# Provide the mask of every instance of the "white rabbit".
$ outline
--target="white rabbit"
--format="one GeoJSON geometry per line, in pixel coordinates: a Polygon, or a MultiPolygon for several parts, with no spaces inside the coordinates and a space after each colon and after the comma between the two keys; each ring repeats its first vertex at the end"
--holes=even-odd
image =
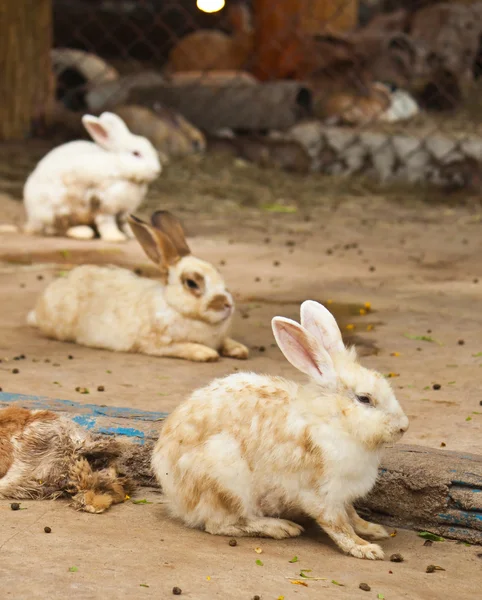
{"type": "Polygon", "coordinates": [[[219,272],[210,264],[191,255],[180,222],[167,211],[156,211],[151,218],[151,226],[134,217],[128,218],[131,228],[150,259],[160,267],[163,282],[140,277],[128,270],[115,267],[81,266],[72,270],[66,278],[60,278],[50,284],[40,297],[34,310],[29,314],[28,323],[36,326],[49,337],[92,347],[201,361],[213,361],[219,358],[219,352],[224,356],[242,359],[248,358],[248,348],[228,337],[235,305],[219,272]]]}
{"type": "Polygon", "coordinates": [[[62,145],[49,152],[37,165],[27,179],[24,188],[24,203],[27,215],[27,222],[24,229],[25,233],[38,233],[49,235],[64,233],[68,236],[80,239],[91,239],[94,235],[93,226],[95,225],[102,239],[114,242],[123,241],[132,236],[125,224],[126,216],[138,208],[145,196],[148,186],[162,171],[158,153],[146,138],[132,134],[121,118],[112,113],[104,112],[99,118],[85,114],[81,120],[95,142],[79,140],[62,145]]]}
{"type": "Polygon", "coordinates": [[[276,316],[271,323],[279,347],[290,363],[310,378],[310,382],[303,385],[280,378],[241,372],[215,381],[196,391],[168,417],[163,426],[152,459],[153,469],[166,497],[171,513],[189,526],[203,529],[212,534],[235,536],[260,536],[280,539],[297,536],[303,531],[301,526],[284,518],[306,515],[314,519],[343,551],[357,558],[383,559],[381,546],[364,541],[359,535],[380,539],[388,537],[385,528],[359,518],[352,503],[367,494],[377,479],[380,452],[384,444],[396,442],[408,428],[408,421],[386,379],[380,374],[362,367],[357,361],[355,349],[346,349],[334,317],[321,304],[308,300],[301,305],[301,324],[276,316]]]}

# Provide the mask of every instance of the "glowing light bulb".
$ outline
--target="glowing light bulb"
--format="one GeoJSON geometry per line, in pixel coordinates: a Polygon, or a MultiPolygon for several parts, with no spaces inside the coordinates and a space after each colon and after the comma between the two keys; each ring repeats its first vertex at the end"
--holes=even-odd
{"type": "Polygon", "coordinates": [[[212,13],[217,12],[222,9],[225,5],[225,0],[197,0],[196,4],[198,9],[203,12],[208,13],[212,13]]]}

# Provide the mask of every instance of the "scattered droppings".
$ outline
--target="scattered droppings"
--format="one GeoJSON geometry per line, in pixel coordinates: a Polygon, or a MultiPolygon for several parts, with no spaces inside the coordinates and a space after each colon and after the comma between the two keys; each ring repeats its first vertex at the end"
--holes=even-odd
{"type": "Polygon", "coordinates": [[[238,546],[237,545],[237,540],[235,539],[230,539],[229,542],[229,546],[234,547],[238,546]]]}
{"type": "Polygon", "coordinates": [[[46,526],[45,528],[44,526],[44,532],[47,534],[51,533],[51,531],[52,531],[50,527],[46,526]]]}
{"type": "Polygon", "coordinates": [[[271,242],[271,238],[270,237],[267,237],[264,239],[264,243],[269,244],[271,242]]]}
{"type": "Polygon", "coordinates": [[[395,563],[399,563],[404,562],[404,558],[401,554],[397,553],[390,555],[390,561],[395,563]]]}
{"type": "Polygon", "coordinates": [[[106,391],[105,390],[105,387],[102,385],[101,385],[97,387],[97,391],[102,392],[106,391]]]}
{"type": "Polygon", "coordinates": [[[476,284],[480,281],[479,280],[478,278],[474,278],[473,281],[474,284],[476,284]]]}
{"type": "Polygon", "coordinates": [[[44,278],[44,276],[39,274],[38,276],[37,274],[37,280],[43,280],[44,278]]]}
{"type": "Polygon", "coordinates": [[[20,503],[12,503],[11,502],[10,507],[12,511],[16,511],[20,510],[20,503]]]}
{"type": "Polygon", "coordinates": [[[225,260],[221,260],[219,264],[222,266],[225,266],[226,265],[226,261],[225,260]]]}
{"type": "Polygon", "coordinates": [[[177,587],[174,587],[172,590],[173,595],[181,595],[182,593],[182,592],[181,588],[177,587]]]}
{"type": "Polygon", "coordinates": [[[358,588],[364,591],[368,591],[367,592],[371,591],[371,587],[366,583],[360,583],[358,588]]]}
{"type": "Polygon", "coordinates": [[[434,391],[435,390],[439,390],[441,389],[441,385],[437,383],[436,383],[432,385],[434,391]]]}
{"type": "Polygon", "coordinates": [[[458,345],[464,345],[465,343],[466,342],[462,339],[459,339],[458,341],[458,345]]]}
{"type": "Polygon", "coordinates": [[[280,266],[280,261],[276,260],[273,262],[273,266],[280,266]]]}
{"type": "Polygon", "coordinates": [[[74,356],[72,355],[68,355],[68,359],[71,360],[75,359],[74,358],[74,356]]]}
{"type": "Polygon", "coordinates": [[[255,277],[255,282],[260,282],[261,280],[261,278],[259,277],[255,277]]]}
{"type": "Polygon", "coordinates": [[[441,442],[440,447],[446,447],[446,443],[445,442],[441,442]]]}
{"type": "Polygon", "coordinates": [[[253,600],[261,600],[261,597],[258,595],[254,595],[252,599],[253,600]]]}
{"type": "Polygon", "coordinates": [[[265,352],[266,349],[265,346],[261,346],[263,345],[259,346],[258,350],[260,351],[258,352],[265,352]]]}
{"type": "Polygon", "coordinates": [[[374,272],[376,270],[375,266],[370,266],[369,269],[370,272],[374,272]]]}
{"type": "Polygon", "coordinates": [[[13,370],[12,368],[12,372],[13,374],[17,374],[19,373],[19,369],[15,368],[13,370]]]}
{"type": "Polygon", "coordinates": [[[426,573],[433,573],[436,571],[445,571],[445,569],[439,566],[435,565],[428,565],[426,569],[426,573]]]}
{"type": "Polygon", "coordinates": [[[90,393],[88,389],[89,388],[81,387],[76,387],[75,390],[76,391],[79,393],[84,394],[88,394],[90,393]]]}
{"type": "Polygon", "coordinates": [[[135,268],[134,271],[135,274],[139,276],[143,275],[142,274],[142,269],[138,268],[135,268]]]}
{"type": "Polygon", "coordinates": [[[333,254],[333,250],[331,249],[327,249],[326,253],[327,255],[331,255],[333,254]]]}
{"type": "Polygon", "coordinates": [[[294,247],[296,244],[297,243],[293,240],[287,240],[286,242],[286,246],[290,247],[294,247]]]}

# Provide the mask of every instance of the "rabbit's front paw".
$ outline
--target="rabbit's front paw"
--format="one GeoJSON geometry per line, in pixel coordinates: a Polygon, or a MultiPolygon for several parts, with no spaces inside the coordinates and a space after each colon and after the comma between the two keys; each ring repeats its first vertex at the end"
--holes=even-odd
{"type": "Polygon", "coordinates": [[[384,552],[380,546],[376,544],[372,544],[360,545],[357,544],[351,548],[347,553],[357,558],[372,560],[383,560],[384,556],[384,552]]]}
{"type": "Polygon", "coordinates": [[[84,240],[88,240],[94,238],[95,234],[94,230],[90,227],[86,225],[81,225],[77,226],[71,227],[66,231],[66,236],[73,239],[84,240]]]}
{"type": "Polygon", "coordinates": [[[194,349],[187,358],[190,360],[198,362],[216,362],[219,358],[219,354],[211,348],[201,346],[194,349]]]}
{"type": "Polygon", "coordinates": [[[361,530],[358,526],[355,531],[360,535],[364,537],[368,537],[372,539],[378,540],[385,539],[390,537],[388,532],[383,526],[373,523],[365,522],[364,526],[361,530]]]}
{"type": "Polygon", "coordinates": [[[249,354],[248,348],[242,344],[230,338],[226,338],[223,343],[221,350],[221,354],[226,357],[244,360],[248,358],[249,354]]]}
{"type": "Polygon", "coordinates": [[[108,230],[108,231],[100,233],[102,240],[108,242],[124,242],[127,240],[127,236],[119,230],[113,229],[108,230]]]}

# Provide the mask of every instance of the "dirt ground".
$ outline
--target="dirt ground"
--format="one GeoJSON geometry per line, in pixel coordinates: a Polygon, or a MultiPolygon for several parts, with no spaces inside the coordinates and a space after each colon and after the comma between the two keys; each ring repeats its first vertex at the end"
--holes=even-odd
{"type": "MultiPolygon", "coordinates": [[[[356,341],[365,364],[388,375],[412,423],[403,442],[482,454],[482,311],[482,209],[477,198],[442,198],[443,203],[419,190],[385,190],[360,182],[349,185],[319,177],[299,177],[256,169],[229,158],[194,158],[167,166],[142,212],[163,207],[177,212],[187,227],[193,252],[217,265],[238,300],[234,336],[252,349],[247,363],[224,359],[210,365],[108,352],[47,340],[26,325],[25,319],[42,288],[77,263],[113,263],[154,273],[135,241],[122,245],[0,234],[0,386],[3,391],[34,394],[78,401],[169,412],[195,387],[240,368],[298,378],[274,345],[269,322],[275,314],[298,319],[300,303],[307,298],[325,302],[337,316],[348,341],[356,341]],[[88,397],[75,392],[77,386],[89,388],[88,397]],[[367,301],[372,310],[359,314],[367,301]]],[[[343,556],[315,528],[299,539],[284,542],[244,539],[233,549],[226,539],[188,530],[164,517],[159,494],[143,489],[137,495],[154,503],[135,505],[129,502],[102,516],[78,514],[62,503],[22,503],[29,510],[12,512],[7,502],[0,502],[3,526],[0,536],[0,581],[8,599],[73,597],[78,599],[167,598],[178,585],[187,599],[249,599],[257,594],[264,599],[329,598],[475,598],[475,583],[482,584],[480,549],[446,541],[426,548],[414,532],[400,532],[384,545],[387,556],[400,551],[406,559],[402,564],[365,562],[343,556]],[[301,569],[312,569],[311,575],[327,581],[302,580],[308,587],[296,584],[301,569]],[[446,571],[425,574],[427,564],[441,565],[446,571]],[[373,588],[368,594],[357,587],[363,581],[373,588]],[[53,528],[49,536],[42,529],[47,525],[53,528]],[[299,563],[288,563],[296,554],[299,563]]],[[[28,154],[14,147],[0,167],[0,223],[22,222],[21,183],[42,147],[33,146],[28,154]]]]}

